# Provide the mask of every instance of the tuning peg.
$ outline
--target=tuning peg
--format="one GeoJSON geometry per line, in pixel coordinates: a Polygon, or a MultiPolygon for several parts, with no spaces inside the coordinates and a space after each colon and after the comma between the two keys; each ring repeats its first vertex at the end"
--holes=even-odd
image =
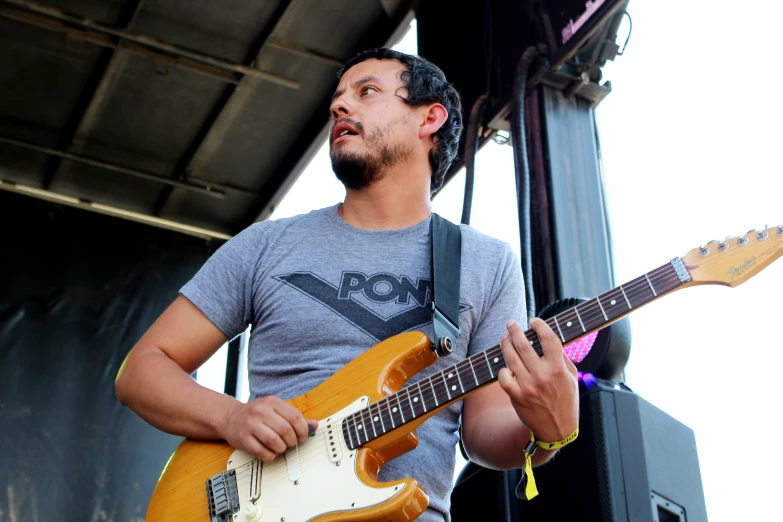
{"type": "Polygon", "coordinates": [[[745,234],[749,236],[757,232],[757,230],[756,229],[752,229],[750,230],[745,234]]]}
{"type": "Polygon", "coordinates": [[[699,248],[699,254],[703,256],[705,256],[709,254],[710,250],[710,248],[706,245],[701,245],[699,248]]]}
{"type": "Polygon", "coordinates": [[[720,241],[718,244],[718,250],[720,251],[724,251],[728,249],[729,247],[729,243],[726,241],[720,241]]]}
{"type": "Polygon", "coordinates": [[[747,236],[746,235],[742,235],[738,237],[737,245],[740,246],[742,246],[748,243],[749,240],[747,236]]]}
{"type": "Polygon", "coordinates": [[[768,233],[766,230],[762,230],[758,232],[757,231],[756,239],[759,240],[763,240],[767,238],[768,237],[768,233]]]}
{"type": "Polygon", "coordinates": [[[777,235],[783,235],[783,224],[779,225],[778,224],[776,231],[777,235]]]}

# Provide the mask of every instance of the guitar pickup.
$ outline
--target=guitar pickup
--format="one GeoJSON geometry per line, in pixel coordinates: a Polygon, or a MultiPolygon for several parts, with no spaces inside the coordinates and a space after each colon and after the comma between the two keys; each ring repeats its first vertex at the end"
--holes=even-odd
{"type": "Polygon", "coordinates": [[[327,424],[324,430],[324,436],[326,441],[330,462],[337,463],[342,460],[342,450],[339,438],[339,423],[335,422],[327,424]]]}
{"type": "Polygon", "coordinates": [[[236,474],[235,470],[229,470],[206,480],[206,485],[210,518],[210,522],[228,522],[229,519],[240,510],[236,474]]]}

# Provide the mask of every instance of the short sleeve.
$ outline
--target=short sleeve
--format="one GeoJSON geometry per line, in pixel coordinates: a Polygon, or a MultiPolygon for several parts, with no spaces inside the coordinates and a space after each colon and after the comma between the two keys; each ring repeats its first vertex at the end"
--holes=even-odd
{"type": "Polygon", "coordinates": [[[255,224],[235,236],[221,246],[206,262],[193,278],[180,289],[180,294],[189,300],[204,313],[207,317],[228,339],[232,339],[244,331],[251,322],[253,317],[252,306],[254,273],[259,259],[266,245],[266,239],[261,224],[255,224]]]}
{"type": "Polygon", "coordinates": [[[469,356],[499,344],[501,335],[507,331],[505,324],[511,319],[515,319],[523,328],[528,329],[528,322],[526,308],[524,283],[520,263],[508,244],[506,244],[499,261],[498,266],[487,309],[469,342],[468,349],[469,356]]]}

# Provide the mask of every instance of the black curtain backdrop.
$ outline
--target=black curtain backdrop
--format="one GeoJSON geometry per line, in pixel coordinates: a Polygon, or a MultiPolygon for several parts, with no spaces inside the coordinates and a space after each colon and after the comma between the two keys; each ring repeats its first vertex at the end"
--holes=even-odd
{"type": "Polygon", "coordinates": [[[146,508],[160,471],[181,439],[152,428],[117,402],[113,382],[125,355],[219,244],[135,223],[0,191],[0,358],[0,521],[138,522],[144,519],[146,508]]]}

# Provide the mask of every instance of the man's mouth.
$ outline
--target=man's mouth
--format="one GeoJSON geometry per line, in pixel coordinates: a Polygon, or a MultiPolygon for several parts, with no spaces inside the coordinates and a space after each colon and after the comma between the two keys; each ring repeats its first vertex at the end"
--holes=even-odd
{"type": "Polygon", "coordinates": [[[352,136],[356,136],[359,135],[358,131],[351,125],[346,122],[338,122],[334,127],[332,131],[332,139],[334,143],[348,139],[352,136]]]}

